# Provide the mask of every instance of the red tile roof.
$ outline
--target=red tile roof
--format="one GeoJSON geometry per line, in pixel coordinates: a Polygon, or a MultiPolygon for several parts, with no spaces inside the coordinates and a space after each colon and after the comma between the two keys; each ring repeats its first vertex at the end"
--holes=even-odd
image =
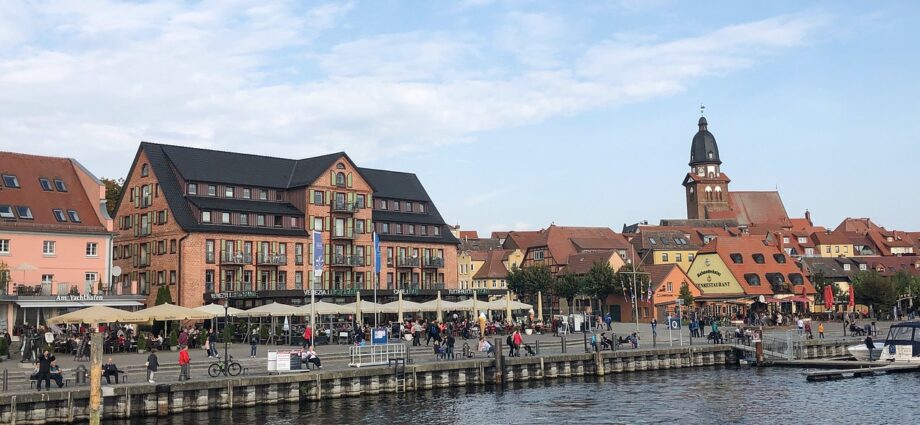
{"type": "Polygon", "coordinates": [[[737,218],[739,224],[743,225],[762,224],[772,224],[791,225],[789,218],[778,191],[728,191],[729,203],[732,210],[737,218]]]}
{"type": "Polygon", "coordinates": [[[821,245],[839,245],[852,244],[849,236],[842,232],[833,232],[829,233],[823,232],[825,233],[814,233],[812,237],[816,244],[821,245]]]}
{"type": "Polygon", "coordinates": [[[507,249],[511,249],[516,248],[525,251],[530,247],[535,245],[534,244],[540,237],[543,231],[512,231],[507,233],[504,246],[503,247],[507,249]]]}
{"type": "MultiPolygon", "coordinates": [[[[718,238],[701,248],[697,255],[716,253],[730,270],[735,278],[747,294],[758,295],[773,295],[771,285],[766,277],[766,273],[782,273],[785,282],[790,282],[789,275],[796,273],[802,275],[806,294],[813,294],[817,291],[808,279],[788,256],[780,252],[776,246],[765,244],[764,239],[753,237],[735,237],[733,238],[718,238]],[[744,274],[756,273],[759,277],[761,284],[756,286],[749,285],[744,274]],[[764,258],[764,264],[757,264],[753,258],[753,254],[762,254],[764,258]],[[741,254],[743,263],[737,264],[731,259],[731,254],[741,254]],[[774,258],[774,254],[780,254],[787,258],[785,263],[778,263],[774,258]]],[[[799,296],[802,292],[802,285],[793,285],[794,293],[799,296]]]]}
{"type": "Polygon", "coordinates": [[[866,233],[870,230],[882,230],[882,228],[878,226],[868,218],[853,218],[847,217],[839,224],[835,231],[866,233]]]}
{"type": "Polygon", "coordinates": [[[614,251],[609,251],[590,252],[575,254],[571,255],[568,260],[568,264],[566,265],[565,272],[580,275],[588,273],[595,263],[609,263],[611,256],[615,255],[614,251]]]}
{"type": "Polygon", "coordinates": [[[459,233],[460,239],[479,239],[478,232],[476,231],[462,231],[462,229],[459,233]]]}
{"type": "Polygon", "coordinates": [[[106,232],[105,226],[100,220],[99,215],[104,208],[99,192],[87,193],[74,167],[83,167],[74,160],[67,158],[40,156],[8,152],[0,152],[0,174],[17,176],[20,188],[6,187],[0,179],[0,204],[5,205],[30,207],[33,220],[13,219],[0,219],[0,229],[11,230],[69,232],[106,232]],[[60,222],[55,219],[52,209],[62,209],[66,215],[68,210],[75,210],[81,223],[73,223],[68,216],[66,222],[60,222]],[[42,190],[39,178],[48,178],[53,186],[55,178],[63,181],[66,192],[60,192],[56,189],[49,191],[42,190]]]}
{"type": "Polygon", "coordinates": [[[509,251],[505,250],[494,250],[488,252],[485,262],[475,274],[474,273],[473,279],[507,279],[508,271],[502,260],[508,255],[509,251]]]}
{"type": "Polygon", "coordinates": [[[533,243],[532,247],[546,246],[557,264],[565,265],[572,254],[587,250],[604,249],[620,249],[631,250],[631,246],[623,236],[606,227],[568,227],[553,225],[541,232],[540,237],[533,243]],[[580,248],[576,241],[592,246],[605,246],[605,248],[580,248]],[[607,242],[602,242],[598,240],[607,240],[607,242]]]}

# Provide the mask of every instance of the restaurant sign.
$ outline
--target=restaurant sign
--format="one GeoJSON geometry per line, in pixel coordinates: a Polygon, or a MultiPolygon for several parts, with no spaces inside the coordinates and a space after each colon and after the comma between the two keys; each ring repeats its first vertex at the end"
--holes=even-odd
{"type": "Polygon", "coordinates": [[[70,302],[79,301],[79,302],[88,301],[103,301],[104,297],[101,295],[81,294],[83,295],[58,295],[54,301],[70,302]]]}
{"type": "Polygon", "coordinates": [[[704,295],[719,294],[744,294],[745,292],[741,285],[737,282],[734,276],[722,260],[715,254],[703,254],[694,261],[691,266],[688,274],[692,278],[694,283],[704,295]]]}

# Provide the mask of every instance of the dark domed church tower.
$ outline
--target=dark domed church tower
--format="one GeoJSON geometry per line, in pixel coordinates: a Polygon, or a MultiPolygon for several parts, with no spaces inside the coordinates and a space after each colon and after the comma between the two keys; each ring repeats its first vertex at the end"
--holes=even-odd
{"type": "Polygon", "coordinates": [[[730,210],[728,190],[729,178],[720,171],[721,162],[718,148],[715,138],[708,130],[706,117],[701,117],[698,123],[699,129],[693,138],[689,163],[690,171],[682,182],[686,190],[687,214],[687,219],[706,219],[713,218],[710,213],[730,210]]]}

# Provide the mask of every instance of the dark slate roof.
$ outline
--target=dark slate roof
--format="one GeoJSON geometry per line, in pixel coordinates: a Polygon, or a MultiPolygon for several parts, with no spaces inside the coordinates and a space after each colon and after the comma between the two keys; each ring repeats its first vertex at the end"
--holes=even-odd
{"type": "Polygon", "coordinates": [[[372,214],[372,218],[374,222],[398,222],[416,224],[427,224],[440,225],[445,224],[440,215],[432,214],[435,211],[430,211],[426,214],[416,213],[409,213],[392,211],[374,210],[372,214]]]}
{"type": "Polygon", "coordinates": [[[158,145],[180,174],[188,181],[193,181],[247,185],[259,187],[285,188],[290,180],[295,162],[294,160],[247,154],[186,147],[169,145],[158,145]]]}
{"type": "Polygon", "coordinates": [[[301,211],[289,203],[283,202],[274,202],[233,199],[213,197],[190,197],[186,198],[200,209],[209,210],[225,211],[246,212],[266,214],[293,215],[298,216],[303,215],[303,211],[301,211]]]}
{"type": "Polygon", "coordinates": [[[459,242],[450,232],[442,229],[440,236],[424,236],[400,234],[378,234],[380,241],[397,242],[420,243],[431,243],[458,244],[459,242]]]}
{"type": "Polygon", "coordinates": [[[386,198],[403,200],[432,202],[430,198],[416,175],[412,173],[399,172],[366,168],[357,168],[364,178],[373,184],[375,191],[374,196],[380,198],[386,198]]]}
{"type": "Polygon", "coordinates": [[[692,142],[690,162],[689,165],[692,166],[700,164],[710,164],[712,163],[721,164],[718,148],[715,138],[707,129],[708,124],[705,117],[701,117],[698,123],[699,129],[693,138],[692,142]],[[709,151],[713,153],[712,158],[708,158],[709,151]]]}

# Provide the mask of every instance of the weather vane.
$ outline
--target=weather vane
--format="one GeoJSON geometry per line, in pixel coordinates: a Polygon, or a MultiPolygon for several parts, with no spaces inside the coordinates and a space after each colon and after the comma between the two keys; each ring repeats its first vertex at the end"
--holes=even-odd
{"type": "Polygon", "coordinates": [[[705,106],[701,103],[700,108],[700,112],[702,117],[704,114],[705,106]]]}

